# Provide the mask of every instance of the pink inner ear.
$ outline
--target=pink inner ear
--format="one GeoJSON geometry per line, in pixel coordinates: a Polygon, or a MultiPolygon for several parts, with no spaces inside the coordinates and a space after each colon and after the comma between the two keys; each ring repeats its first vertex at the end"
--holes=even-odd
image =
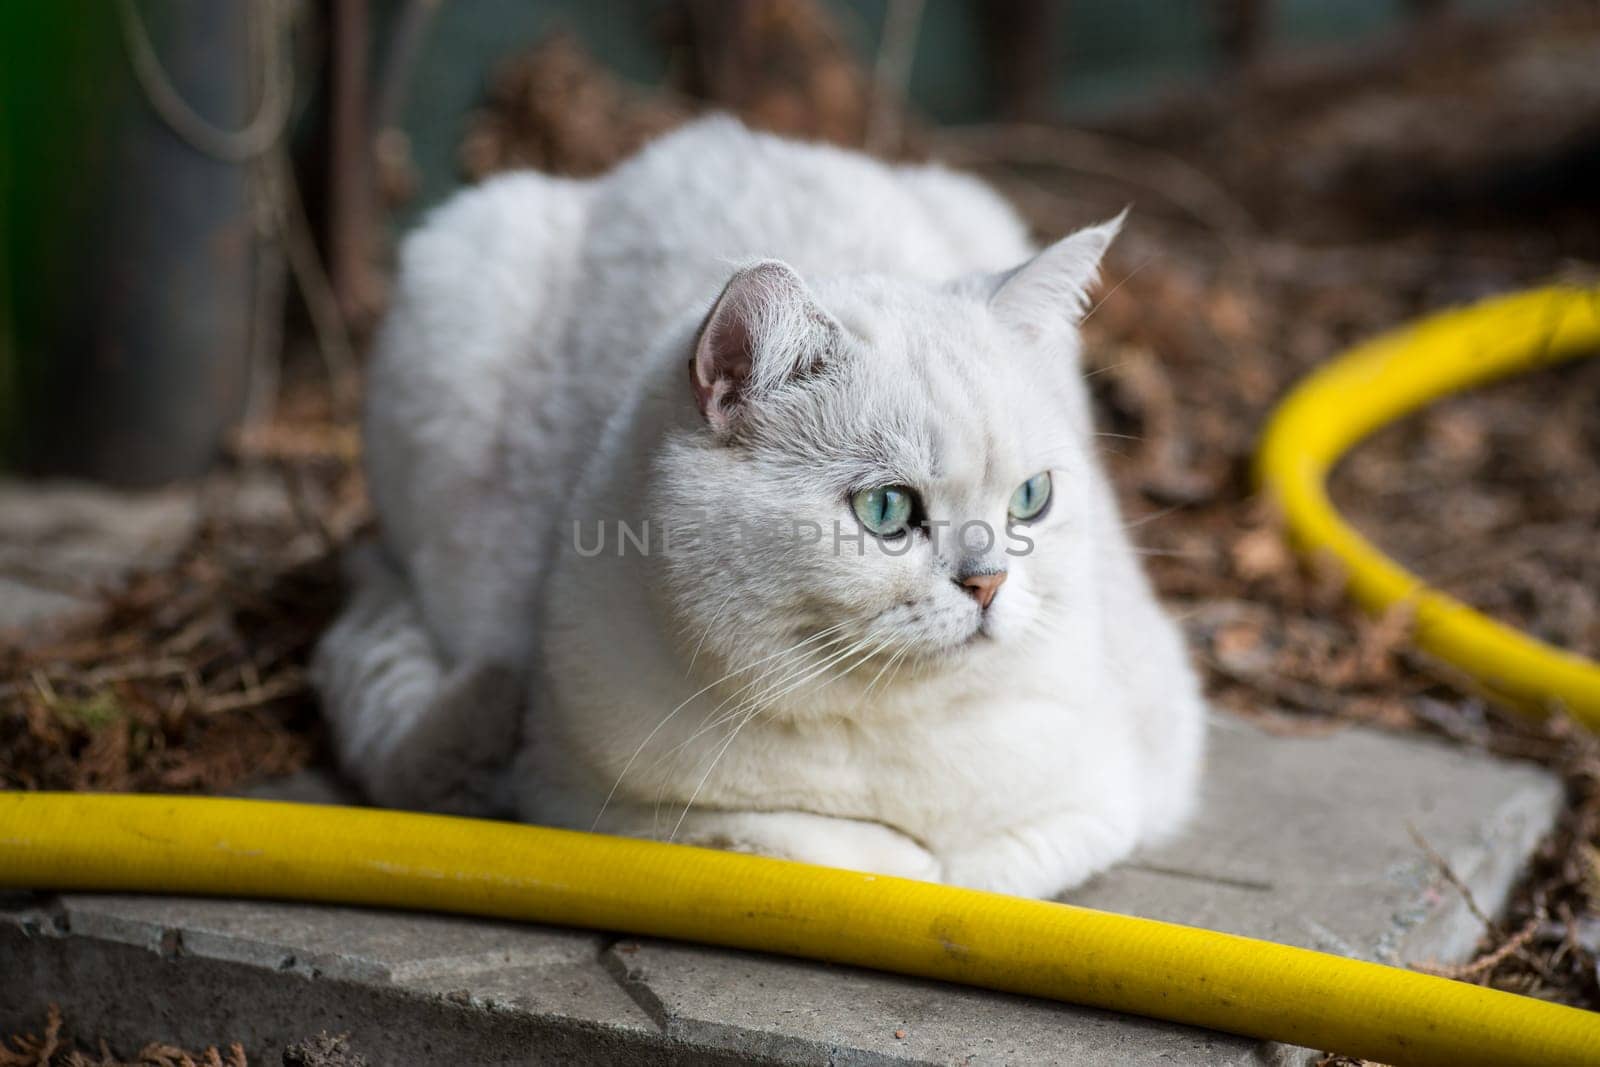
{"type": "Polygon", "coordinates": [[[752,371],[754,338],[741,311],[730,307],[732,294],[725,294],[713,310],[697,342],[691,365],[691,380],[696,402],[702,414],[715,426],[725,425],[732,409],[739,401],[744,387],[752,371]]]}
{"type": "Polygon", "coordinates": [[[835,333],[833,321],[814,303],[800,278],[786,265],[776,260],[757,263],[736,272],[716,301],[695,342],[694,353],[690,363],[691,382],[698,407],[713,429],[721,431],[731,423],[741,406],[754,399],[753,394],[816,367],[835,333]]]}

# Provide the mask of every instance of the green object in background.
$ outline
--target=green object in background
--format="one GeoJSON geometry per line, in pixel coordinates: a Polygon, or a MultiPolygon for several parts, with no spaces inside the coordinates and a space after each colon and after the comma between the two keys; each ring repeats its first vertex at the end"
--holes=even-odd
{"type": "Polygon", "coordinates": [[[103,151],[114,111],[121,105],[102,91],[116,48],[115,24],[108,4],[97,13],[81,3],[0,3],[0,466],[16,466],[38,425],[50,417],[42,398],[66,386],[45,340],[49,326],[71,314],[73,287],[67,283],[88,231],[87,221],[112,176],[94,157],[103,151]]]}
{"type": "MultiPolygon", "coordinates": [[[[131,77],[112,0],[0,0],[0,467],[71,471],[125,481],[156,481],[201,470],[242,402],[251,264],[241,168],[197,154],[157,120],[131,77]]],[[[494,68],[558,28],[574,31],[601,62],[636,83],[659,84],[668,62],[654,31],[670,0],[455,0],[439,9],[415,69],[404,118],[422,185],[399,221],[405,227],[458,186],[458,142],[494,68]]],[[[1054,102],[1065,119],[1090,118],[1197,83],[1219,68],[1207,3],[1178,4],[1168,0],[1069,0],[1056,20],[1054,102]]],[[[136,0],[180,91],[219,126],[243,119],[242,4],[207,0],[136,0]]],[[[940,123],[988,119],[978,11],[982,0],[932,0],[924,8],[910,85],[914,105],[940,123]]],[[[1275,0],[1267,37],[1278,47],[1346,41],[1396,29],[1409,12],[1403,0],[1275,0]]],[[[870,67],[887,0],[824,0],[870,67]]],[[[377,52],[385,47],[400,0],[374,0],[377,52]]],[[[1515,0],[1455,0],[1467,13],[1504,9],[1515,0]]]]}
{"type": "Polygon", "coordinates": [[[5,465],[29,473],[77,476],[130,485],[155,484],[204,472],[219,453],[224,434],[242,409],[249,356],[253,237],[245,165],[216,158],[184,140],[161,118],[133,76],[121,12],[133,11],[164,77],[190,108],[218,127],[237,127],[249,113],[246,5],[205,0],[144,0],[125,9],[104,0],[54,0],[50,3],[0,3],[0,100],[5,136],[0,316],[5,332],[0,347],[0,428],[5,465]]]}
{"type": "MultiPolygon", "coordinates": [[[[13,341],[13,318],[10,310],[12,285],[8,266],[9,248],[0,247],[0,470],[6,469],[13,461],[15,446],[12,440],[17,421],[18,359],[13,341]]],[[[6,242],[10,229],[5,206],[10,188],[8,159],[9,153],[0,148],[0,242],[6,242]]],[[[0,123],[4,123],[4,115],[0,112],[0,123]]],[[[0,97],[5,91],[0,86],[0,97]]],[[[6,139],[0,145],[10,142],[6,139]]]]}

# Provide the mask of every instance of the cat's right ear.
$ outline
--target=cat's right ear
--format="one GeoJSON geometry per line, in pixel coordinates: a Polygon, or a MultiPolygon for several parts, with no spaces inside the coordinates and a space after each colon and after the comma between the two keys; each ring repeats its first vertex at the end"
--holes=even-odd
{"type": "Polygon", "coordinates": [[[1125,209],[1120,214],[1102,223],[1078,231],[1054,243],[1020,266],[998,277],[988,300],[991,311],[999,318],[1030,334],[1038,335],[1062,324],[1079,324],[1089,310],[1091,292],[1099,277],[1101,262],[1111,242],[1120,230],[1129,211],[1125,209]]]}
{"type": "Polygon", "coordinates": [[[723,432],[732,426],[742,408],[756,398],[819,367],[837,334],[837,324],[817,303],[792,267],[771,259],[745,267],[735,273],[714,304],[698,334],[689,366],[692,389],[699,409],[713,430],[723,432]]]}

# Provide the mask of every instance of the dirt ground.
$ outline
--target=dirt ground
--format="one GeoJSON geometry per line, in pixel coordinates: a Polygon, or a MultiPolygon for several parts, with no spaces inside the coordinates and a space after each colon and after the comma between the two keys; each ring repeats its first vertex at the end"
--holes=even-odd
{"type": "MultiPolygon", "coordinates": [[[[1543,762],[1565,775],[1570,803],[1560,831],[1542,846],[1509,912],[1455,977],[1600,1010],[1600,743],[1559,717],[1528,723],[1481,701],[1449,669],[1408,647],[1405,615],[1368,619],[1345,605],[1337,572],[1293,558],[1250,480],[1251,453],[1267,413],[1295,380],[1348,345],[1434,309],[1537,283],[1600,280],[1600,7],[1567,3],[1532,6],[1511,22],[1436,27],[1351,60],[1254,69],[1211,89],[1093,129],[1009,125],[945,130],[899,115],[887,155],[942,158],[991,178],[1047,237],[1133,204],[1133,221],[1108,264],[1105,294],[1086,322],[1090,379],[1126,513],[1164,600],[1185,625],[1214,702],[1280,731],[1315,734],[1355,722],[1442,734],[1462,744],[1543,762]]],[[[175,564],[106,591],[104,611],[42,639],[0,647],[0,787],[223,791],[324,757],[302,671],[306,651],[337,602],[336,548],[364,523],[355,430],[314,374],[301,373],[272,421],[239,434],[230,462],[283,477],[297,502],[292,517],[268,529],[209,522],[175,564]]],[[[1333,497],[1363,532],[1426,578],[1496,617],[1573,651],[1600,656],[1600,363],[1591,359],[1445,401],[1361,444],[1336,473],[1333,497]]],[[[560,37],[505,68],[462,143],[462,170],[473,177],[518,164],[583,175],[603,169],[648,137],[711,104],[741,101],[752,123],[859,144],[868,82],[823,23],[790,17],[758,28],[751,62],[668,93],[622,86],[560,37]]]]}
{"type": "MultiPolygon", "coordinates": [[[[231,1043],[224,1051],[211,1046],[198,1053],[158,1042],[147,1043],[130,1057],[119,1058],[104,1040],[84,1041],[73,1034],[68,1021],[57,1007],[50,1007],[41,1030],[0,1039],[0,1067],[249,1067],[249,1059],[239,1043],[231,1043]]],[[[322,1034],[289,1044],[280,1059],[284,1067],[369,1067],[371,1061],[349,1047],[347,1035],[322,1034]]]]}

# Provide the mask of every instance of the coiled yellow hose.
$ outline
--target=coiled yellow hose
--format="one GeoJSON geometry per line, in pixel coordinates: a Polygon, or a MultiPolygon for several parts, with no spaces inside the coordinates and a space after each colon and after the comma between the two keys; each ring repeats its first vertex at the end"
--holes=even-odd
{"type": "Polygon", "coordinates": [[[683,846],[497,822],[372,810],[230,799],[0,793],[0,886],[273,897],[476,914],[703,942],[857,965],[1118,1010],[1341,1052],[1394,1064],[1551,1066],[1600,1062],[1600,1015],[1408,971],[1219,933],[1059,904],[683,846]]]}
{"type": "MultiPolygon", "coordinates": [[[[1528,1066],[1600,1063],[1600,1015],[1398,969],[1231,935],[1064,905],[688,847],[502,823],[372,810],[208,798],[0,793],[0,886],[270,897],[467,913],[702,942],[857,965],[1128,1012],[1400,1064],[1528,1066]]],[[[1263,478],[1305,546],[1329,549],[1348,565],[1355,594],[1372,608],[1408,599],[1417,604],[1419,636],[1430,649],[1483,678],[1487,688],[1528,708],[1564,707],[1591,725],[1600,724],[1600,675],[1592,663],[1533,642],[1424,587],[1341,523],[1326,499],[1322,478],[1340,453],[1372,429],[1448,391],[1571,357],[1600,342],[1594,293],[1547,289],[1439,317],[1358,349],[1315,376],[1293,394],[1273,422],[1259,460],[1263,478]]]]}
{"type": "Polygon", "coordinates": [[[1372,611],[1407,602],[1414,608],[1416,642],[1477,681],[1488,695],[1534,714],[1560,709],[1592,729],[1600,730],[1600,664],[1543,643],[1488,618],[1426,584],[1390,560],[1341,519],[1327,497],[1324,478],[1337,459],[1367,434],[1443,395],[1515,373],[1544,368],[1600,349],[1600,290],[1556,287],[1516,294],[1439,315],[1360,345],[1307,378],[1282,404],[1268,425],[1258,456],[1258,474],[1263,487],[1280,508],[1293,538],[1307,551],[1327,551],[1344,566],[1353,598],[1372,611]]]}

